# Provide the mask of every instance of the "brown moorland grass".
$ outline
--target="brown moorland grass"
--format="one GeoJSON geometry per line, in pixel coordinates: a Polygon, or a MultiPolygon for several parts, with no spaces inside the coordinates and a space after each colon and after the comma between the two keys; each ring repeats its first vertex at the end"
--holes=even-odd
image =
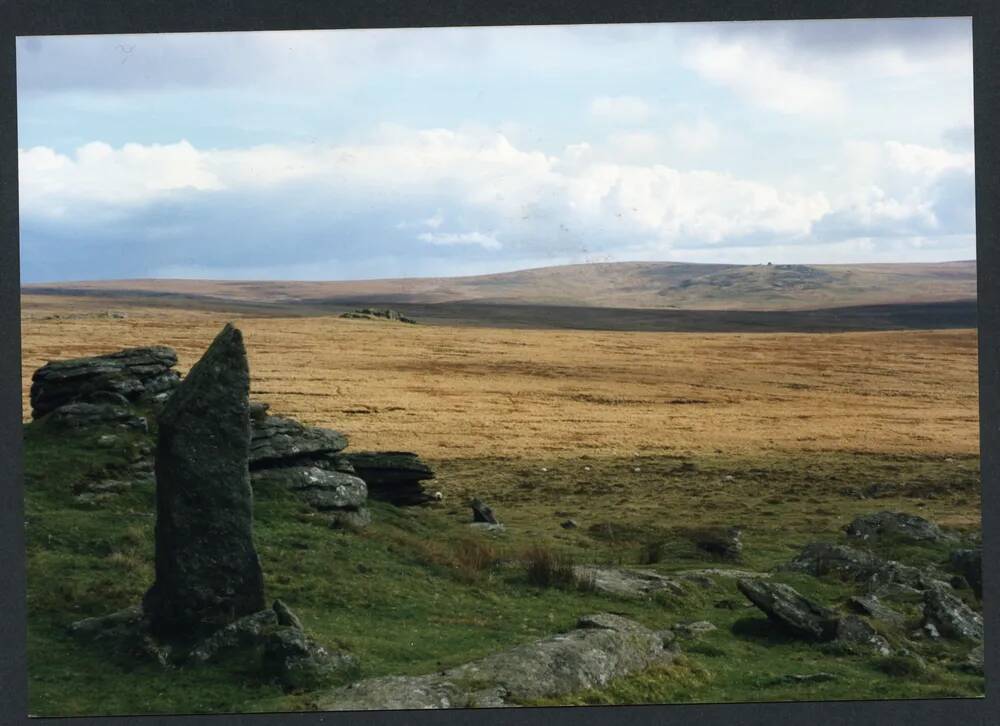
{"type": "MultiPolygon", "coordinates": [[[[527,458],[717,453],[752,458],[766,452],[848,452],[882,454],[977,454],[978,448],[977,339],[976,330],[911,331],[829,334],[707,334],[522,330],[409,325],[321,317],[276,318],[238,317],[233,320],[245,333],[251,364],[253,397],[271,403],[272,411],[348,432],[354,449],[408,449],[432,459],[527,458]]],[[[37,304],[26,297],[22,336],[24,413],[27,418],[31,373],[46,360],[102,353],[130,345],[165,344],[177,348],[182,373],[191,366],[230,314],[157,308],[131,308],[127,319],[88,317],[61,319],[32,315],[33,310],[73,312],[73,299],[46,299],[37,304]]]]}

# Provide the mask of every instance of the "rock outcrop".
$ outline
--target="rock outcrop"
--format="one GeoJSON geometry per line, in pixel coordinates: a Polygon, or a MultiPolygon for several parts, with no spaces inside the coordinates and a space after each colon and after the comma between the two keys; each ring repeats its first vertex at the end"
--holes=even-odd
{"type": "Polygon", "coordinates": [[[824,641],[834,639],[837,635],[838,613],[807,598],[788,585],[760,580],[742,579],[737,582],[740,591],[756,606],[772,620],[791,633],[806,639],[824,641]]]}
{"type": "Polygon", "coordinates": [[[806,545],[800,554],[781,568],[806,573],[818,577],[831,575],[863,584],[869,593],[920,592],[940,582],[929,572],[891,560],[885,560],[871,553],[836,544],[818,542],[806,545]]]}
{"type": "Polygon", "coordinates": [[[377,320],[399,322],[410,324],[416,324],[416,320],[410,318],[403,315],[396,310],[390,309],[363,308],[341,314],[340,318],[353,319],[377,320]]]}
{"type": "Polygon", "coordinates": [[[155,581],[142,602],[155,635],[191,637],[223,627],[238,618],[264,609],[263,576],[252,538],[252,501],[248,465],[250,435],[248,362],[240,331],[227,324],[168,400],[158,420],[159,432],[156,453],[156,534],[155,581]]]}
{"type": "Polygon", "coordinates": [[[625,598],[648,598],[660,592],[664,592],[677,595],[683,593],[683,588],[676,578],[667,577],[651,571],[628,568],[622,568],[592,565],[578,565],[573,568],[574,578],[587,588],[603,594],[625,598]]]}
{"type": "Polygon", "coordinates": [[[904,616],[895,610],[882,603],[876,595],[865,595],[863,596],[852,596],[848,601],[849,606],[854,610],[875,620],[897,627],[902,627],[905,622],[904,616]]]}
{"type": "Polygon", "coordinates": [[[385,452],[367,452],[347,453],[344,457],[351,465],[359,477],[367,483],[369,497],[399,506],[421,505],[435,500],[434,496],[424,490],[422,482],[434,478],[434,473],[416,454],[408,452],[389,451],[385,452]]]}
{"type": "Polygon", "coordinates": [[[943,532],[938,525],[918,516],[900,512],[882,511],[859,516],[843,528],[848,537],[864,540],[877,540],[885,538],[916,542],[940,542],[953,538],[943,532]]]}
{"type": "Polygon", "coordinates": [[[850,650],[876,654],[882,656],[889,656],[892,651],[888,641],[876,631],[870,623],[858,615],[848,614],[838,620],[835,633],[835,638],[838,643],[850,650]]]}
{"type": "Polygon", "coordinates": [[[49,413],[44,419],[44,426],[68,429],[116,428],[146,433],[148,429],[147,419],[136,414],[129,405],[120,405],[112,403],[73,402],[64,405],[49,413]]]}
{"type": "Polygon", "coordinates": [[[364,480],[354,474],[353,466],[340,454],[348,444],[347,436],[335,430],[308,426],[289,418],[267,414],[267,404],[251,405],[252,421],[252,434],[250,448],[250,460],[251,480],[254,485],[276,485],[290,490],[311,507],[331,516],[331,524],[338,525],[347,522],[355,529],[365,526],[370,520],[370,515],[365,507],[369,491],[364,480]]]}
{"type": "Polygon", "coordinates": [[[531,643],[438,673],[422,676],[390,676],[363,680],[320,696],[317,705],[321,710],[412,709],[431,709],[511,706],[533,700],[575,693],[607,685],[613,679],[672,661],[676,656],[672,634],[652,631],[638,623],[616,615],[603,613],[580,618],[574,630],[531,643]]]}
{"type": "Polygon", "coordinates": [[[330,429],[306,426],[298,421],[284,417],[272,415],[258,415],[253,422],[252,437],[249,452],[250,468],[254,471],[276,466],[289,466],[299,463],[309,465],[319,461],[328,462],[332,468],[336,460],[330,457],[347,447],[348,441],[344,434],[330,429]]]}
{"type": "Polygon", "coordinates": [[[126,349],[106,355],[48,362],[33,373],[30,397],[33,418],[38,418],[70,403],[89,400],[88,397],[101,393],[116,394],[127,401],[133,401],[171,390],[178,384],[180,376],[173,369],[177,362],[175,350],[164,346],[152,346],[126,349]]]}
{"type": "Polygon", "coordinates": [[[983,639],[983,617],[973,610],[943,584],[929,589],[924,594],[924,622],[934,626],[943,637],[980,643],[983,639]]]}
{"type": "Polygon", "coordinates": [[[298,618],[285,604],[278,599],[270,609],[262,610],[243,617],[220,629],[189,652],[188,659],[202,663],[215,661],[237,653],[248,665],[252,664],[263,676],[275,679],[289,690],[312,689],[354,676],[358,673],[358,664],[355,658],[347,653],[331,652],[306,634],[298,618]]]}
{"type": "Polygon", "coordinates": [[[478,498],[474,498],[470,501],[469,505],[472,510],[473,518],[473,522],[496,525],[500,524],[496,516],[491,507],[478,498]]]}

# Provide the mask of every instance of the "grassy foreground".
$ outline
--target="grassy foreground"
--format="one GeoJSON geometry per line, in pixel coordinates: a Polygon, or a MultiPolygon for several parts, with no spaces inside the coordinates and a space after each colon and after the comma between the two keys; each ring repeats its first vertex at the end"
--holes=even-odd
{"type": "MultiPolygon", "coordinates": [[[[255,491],[255,532],[269,598],[281,598],[295,610],[310,633],[328,647],[348,649],[360,658],[363,675],[427,674],[572,627],[578,615],[613,610],[657,629],[692,620],[708,620],[718,629],[682,645],[685,655],[671,666],[616,681],[607,688],[558,700],[562,704],[953,697],[983,696],[984,678],[958,668],[969,647],[937,643],[915,646],[924,660],[851,655],[790,639],[775,631],[727,577],[689,586],[683,595],[633,602],[566,587],[531,585],[522,558],[537,545],[575,562],[645,565],[663,573],[720,566],[683,536],[685,527],[740,524],[745,527],[742,569],[766,570],[788,559],[807,541],[841,539],[840,528],[856,514],[882,508],[910,511],[970,533],[979,531],[978,457],[799,452],[788,458],[772,452],[737,460],[720,455],[561,458],[549,460],[481,458],[431,461],[447,498],[438,506],[406,510],[374,503],[375,524],[360,533],[335,531],[286,491],[259,487],[255,491]],[[465,498],[474,492],[486,496],[508,529],[496,535],[469,530],[465,498]],[[814,682],[794,682],[789,675],[830,674],[814,682]],[[866,489],[878,481],[893,482],[866,500],[866,489]],[[566,530],[558,525],[569,517],[580,526],[566,530]]],[[[115,477],[140,439],[126,437],[114,450],[94,447],[99,432],[54,435],[36,423],[25,425],[29,638],[29,702],[33,715],[241,712],[311,709],[312,694],[288,693],[241,670],[238,664],[171,670],[110,660],[99,644],[82,645],[64,634],[69,622],[135,604],[152,581],[154,502],[152,485],[139,486],[99,504],[80,503],[72,494],[77,482],[115,477]]],[[[839,581],[778,572],[775,578],[837,607],[854,591],[839,581]]],[[[888,545],[883,553],[915,565],[940,562],[949,548],[888,545]]],[[[884,635],[897,644],[903,631],[884,635]]],[[[915,603],[906,614],[916,625],[915,603]]]]}

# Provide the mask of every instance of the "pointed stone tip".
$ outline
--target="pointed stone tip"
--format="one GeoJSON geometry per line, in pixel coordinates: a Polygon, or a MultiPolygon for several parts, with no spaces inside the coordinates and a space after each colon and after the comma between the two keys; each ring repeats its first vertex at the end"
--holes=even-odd
{"type": "Polygon", "coordinates": [[[243,338],[241,330],[234,326],[232,322],[226,322],[222,329],[216,336],[213,343],[210,347],[214,347],[220,345],[231,345],[243,347],[243,338]]]}

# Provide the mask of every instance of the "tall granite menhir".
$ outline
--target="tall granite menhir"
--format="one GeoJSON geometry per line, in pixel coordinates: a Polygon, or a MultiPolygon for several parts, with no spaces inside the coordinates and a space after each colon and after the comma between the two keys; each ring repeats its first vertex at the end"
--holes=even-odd
{"type": "Polygon", "coordinates": [[[212,632],[238,618],[265,609],[262,572],[252,538],[252,492],[249,481],[248,458],[250,435],[248,360],[240,331],[228,323],[168,399],[158,419],[159,430],[155,464],[157,515],[155,534],[155,581],[144,597],[143,607],[154,635],[193,638],[212,632]]]}

